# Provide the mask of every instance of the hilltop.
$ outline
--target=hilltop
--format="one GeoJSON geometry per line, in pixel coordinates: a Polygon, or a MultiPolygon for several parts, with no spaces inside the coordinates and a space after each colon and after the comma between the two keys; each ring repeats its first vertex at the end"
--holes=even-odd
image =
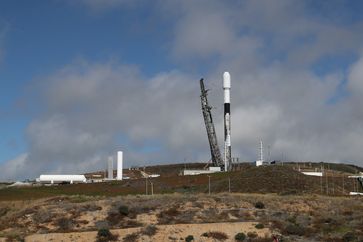
{"type": "MultiPolygon", "coordinates": [[[[114,196],[132,194],[150,194],[152,185],[154,194],[175,193],[207,193],[209,190],[208,186],[210,178],[210,189],[212,193],[226,192],[259,193],[300,194],[348,195],[350,191],[363,191],[354,179],[348,179],[349,173],[335,170],[327,170],[324,177],[307,176],[298,171],[294,165],[276,165],[256,167],[248,165],[245,165],[238,170],[230,172],[213,173],[209,175],[185,176],[176,175],[186,166],[183,164],[168,166],[168,165],[149,167],[145,167],[145,172],[152,175],[153,171],[160,173],[160,177],[144,179],[139,170],[124,170],[135,178],[121,181],[115,181],[96,183],[50,186],[41,186],[10,188],[6,188],[0,189],[0,200],[20,200],[33,199],[58,195],[83,195],[96,196],[100,195],[109,196],[114,196]],[[148,191],[146,191],[146,182],[147,186],[148,191]]],[[[197,164],[188,166],[194,168],[203,167],[204,164],[197,164]]]]}

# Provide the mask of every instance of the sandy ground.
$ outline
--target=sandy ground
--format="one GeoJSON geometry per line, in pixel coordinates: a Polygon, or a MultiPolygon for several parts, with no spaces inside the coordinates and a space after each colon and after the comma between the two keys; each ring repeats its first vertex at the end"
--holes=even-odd
{"type": "MultiPolygon", "coordinates": [[[[246,232],[256,232],[260,237],[269,236],[271,232],[267,229],[255,229],[256,222],[237,222],[235,223],[219,223],[197,224],[188,224],[166,225],[161,225],[155,226],[158,228],[157,232],[153,237],[143,236],[139,237],[138,241],[182,241],[189,235],[194,235],[194,241],[216,241],[210,238],[207,238],[200,236],[205,232],[215,231],[220,232],[224,232],[230,238],[225,241],[234,241],[234,236],[240,232],[248,233],[246,232]]],[[[96,231],[92,232],[85,232],[63,233],[35,234],[25,238],[25,242],[43,242],[52,241],[75,242],[73,241],[82,242],[86,242],[95,241],[97,233],[96,231]]],[[[131,228],[127,229],[121,229],[111,230],[112,233],[119,235],[119,241],[121,241],[126,235],[140,232],[141,228],[131,228]]]]}

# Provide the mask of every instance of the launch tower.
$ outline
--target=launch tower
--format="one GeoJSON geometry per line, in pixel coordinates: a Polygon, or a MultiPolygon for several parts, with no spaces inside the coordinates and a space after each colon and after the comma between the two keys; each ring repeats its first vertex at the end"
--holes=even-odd
{"type": "Polygon", "coordinates": [[[211,154],[211,158],[213,166],[216,166],[221,167],[221,170],[224,170],[224,165],[218,145],[217,140],[215,129],[212,118],[211,110],[211,106],[209,106],[207,98],[207,94],[208,90],[205,90],[203,79],[200,80],[201,95],[201,99],[202,111],[209,141],[211,154]]]}

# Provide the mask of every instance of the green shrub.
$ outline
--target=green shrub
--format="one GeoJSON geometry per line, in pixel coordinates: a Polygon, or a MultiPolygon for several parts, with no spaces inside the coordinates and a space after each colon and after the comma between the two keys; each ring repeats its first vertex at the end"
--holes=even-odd
{"type": "Polygon", "coordinates": [[[228,239],[228,237],[225,233],[216,231],[211,231],[213,232],[206,232],[201,235],[204,237],[212,238],[216,240],[223,241],[227,239],[228,239]]]}
{"type": "Polygon", "coordinates": [[[121,215],[128,216],[129,214],[129,208],[127,206],[123,205],[121,205],[118,209],[118,210],[121,215]]]}
{"type": "Polygon", "coordinates": [[[2,217],[6,215],[10,210],[11,209],[7,207],[4,207],[0,208],[0,217],[2,217]]]}
{"type": "Polygon", "coordinates": [[[255,203],[255,208],[260,209],[264,209],[265,207],[264,203],[263,203],[260,201],[259,201],[255,203]]]}
{"type": "Polygon", "coordinates": [[[284,232],[286,233],[284,234],[292,235],[296,235],[300,236],[304,235],[305,231],[306,230],[298,225],[294,224],[290,224],[286,226],[284,232]]]}
{"type": "Polygon", "coordinates": [[[194,236],[192,235],[188,235],[185,239],[186,242],[189,242],[194,241],[194,236]]]}
{"type": "Polygon", "coordinates": [[[134,233],[126,235],[123,239],[123,242],[133,242],[137,241],[137,240],[139,236],[137,233],[134,233]]]}
{"type": "Polygon", "coordinates": [[[115,241],[119,238],[118,237],[117,235],[113,235],[109,230],[110,229],[105,228],[101,228],[103,229],[98,230],[97,237],[97,242],[115,241]]]}
{"type": "Polygon", "coordinates": [[[143,232],[141,233],[148,236],[152,236],[155,235],[157,231],[157,227],[154,225],[148,225],[148,226],[144,228],[141,232],[143,232]]]}
{"type": "Polygon", "coordinates": [[[73,226],[73,221],[71,219],[65,218],[61,218],[56,221],[56,222],[58,226],[60,231],[64,231],[65,232],[71,230],[71,229],[73,226]]]}
{"type": "Polygon", "coordinates": [[[110,233],[109,229],[103,228],[99,230],[98,231],[97,236],[102,237],[107,237],[111,235],[111,231],[110,233]]]}
{"type": "Polygon", "coordinates": [[[234,238],[235,238],[236,241],[244,241],[246,239],[246,235],[242,232],[241,233],[237,233],[234,238]]]}
{"type": "Polygon", "coordinates": [[[265,226],[261,223],[259,223],[255,225],[255,228],[258,229],[263,229],[264,227],[265,226]]]}
{"type": "Polygon", "coordinates": [[[345,242],[356,241],[357,238],[356,237],[354,233],[352,232],[346,232],[348,233],[344,234],[343,239],[345,242]]]}

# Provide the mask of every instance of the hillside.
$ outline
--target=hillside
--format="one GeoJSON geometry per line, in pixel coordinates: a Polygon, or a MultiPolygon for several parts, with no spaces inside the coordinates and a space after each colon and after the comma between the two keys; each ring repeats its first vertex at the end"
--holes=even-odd
{"type": "Polygon", "coordinates": [[[363,212],[362,197],[332,197],[313,195],[282,196],[274,194],[256,194],[224,193],[207,195],[208,194],[174,194],[147,196],[143,195],[110,197],[61,196],[24,202],[14,201],[0,202],[0,241],[36,241],[40,242],[57,241],[71,242],[76,241],[109,241],[113,238],[118,241],[184,241],[192,235],[195,241],[235,241],[235,236],[239,235],[248,241],[255,242],[270,242],[277,237],[284,241],[361,241],[363,237],[363,227],[362,218],[363,212]],[[106,230],[112,232],[104,238],[97,236],[97,232],[106,230]]]}
{"type": "MultiPolygon", "coordinates": [[[[348,195],[350,191],[363,191],[354,179],[349,179],[346,174],[333,171],[328,171],[327,176],[321,177],[306,176],[289,166],[274,165],[276,166],[246,167],[240,171],[226,172],[210,174],[211,192],[227,192],[258,193],[300,194],[348,195]],[[229,181],[231,185],[229,188],[229,181]]],[[[208,175],[189,176],[167,175],[163,175],[159,177],[147,179],[143,178],[101,183],[96,183],[50,186],[18,187],[0,189],[0,200],[20,200],[33,199],[58,195],[83,195],[96,196],[100,195],[113,196],[132,194],[146,194],[146,181],[149,195],[153,189],[154,194],[179,192],[180,193],[208,193],[208,175]]],[[[170,167],[161,166],[156,169],[163,172],[167,171],[170,167]]],[[[138,173],[140,171],[132,171],[138,173]]]]}

